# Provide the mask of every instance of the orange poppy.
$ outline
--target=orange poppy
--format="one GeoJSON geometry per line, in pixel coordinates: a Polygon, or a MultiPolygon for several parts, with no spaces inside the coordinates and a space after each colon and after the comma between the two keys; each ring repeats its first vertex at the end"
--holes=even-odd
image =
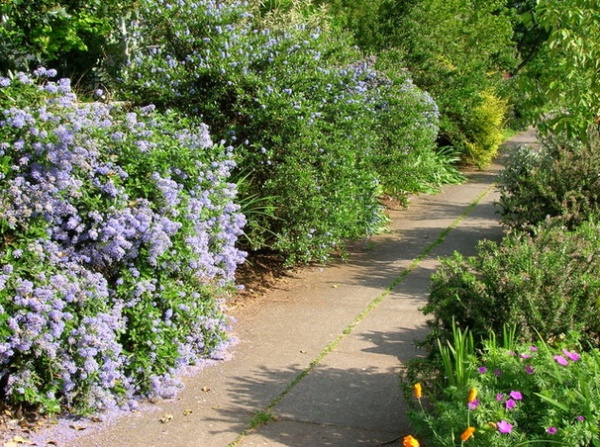
{"type": "Polygon", "coordinates": [[[406,447],[420,447],[420,445],[418,441],[413,437],[411,435],[407,435],[409,436],[404,437],[403,442],[403,446],[406,447]]]}
{"type": "Polygon", "coordinates": [[[462,441],[466,441],[470,439],[475,431],[475,428],[473,427],[468,427],[461,435],[461,439],[462,441]]]}
{"type": "Polygon", "coordinates": [[[415,398],[420,399],[422,396],[422,388],[420,383],[416,383],[413,387],[413,393],[415,398]]]}

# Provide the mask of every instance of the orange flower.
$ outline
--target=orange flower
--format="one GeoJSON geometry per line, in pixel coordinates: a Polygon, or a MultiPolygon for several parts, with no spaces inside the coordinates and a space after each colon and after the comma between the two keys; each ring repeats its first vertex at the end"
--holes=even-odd
{"type": "Polygon", "coordinates": [[[462,441],[466,441],[470,439],[475,431],[475,428],[473,427],[468,427],[461,435],[461,439],[462,441]]]}
{"type": "Polygon", "coordinates": [[[413,393],[415,398],[420,399],[422,396],[422,388],[420,383],[416,383],[413,388],[413,393]]]}
{"type": "Polygon", "coordinates": [[[468,398],[468,402],[470,403],[476,400],[477,392],[478,391],[474,388],[471,388],[469,392],[468,398]]]}
{"type": "Polygon", "coordinates": [[[420,447],[420,445],[418,441],[413,437],[411,435],[407,435],[409,436],[404,437],[403,442],[403,446],[406,447],[420,447]]]}

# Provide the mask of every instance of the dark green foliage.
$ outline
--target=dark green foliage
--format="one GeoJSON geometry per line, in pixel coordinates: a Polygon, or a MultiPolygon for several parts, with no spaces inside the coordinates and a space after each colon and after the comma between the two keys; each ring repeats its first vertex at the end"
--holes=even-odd
{"type": "Polygon", "coordinates": [[[499,184],[502,222],[507,226],[522,229],[540,222],[548,218],[557,219],[572,229],[600,212],[600,140],[597,134],[590,137],[587,143],[583,144],[557,136],[547,138],[542,149],[521,148],[511,155],[504,170],[501,174],[499,184]]]}
{"type": "Polygon", "coordinates": [[[600,224],[587,222],[571,232],[560,225],[550,225],[539,227],[536,237],[524,233],[507,235],[500,244],[485,240],[479,244],[477,256],[467,258],[457,253],[452,257],[442,261],[442,266],[433,276],[433,282],[430,296],[424,312],[433,316],[430,324],[433,330],[432,337],[440,335],[444,338],[450,335],[453,319],[459,327],[470,327],[477,341],[485,338],[490,331],[500,335],[504,324],[516,325],[518,337],[525,341],[535,340],[538,333],[546,340],[554,338],[573,330],[579,331],[598,345],[600,330],[600,320],[598,316],[600,289],[600,224]]]}
{"type": "Polygon", "coordinates": [[[40,66],[57,69],[60,76],[70,77],[76,83],[87,89],[93,89],[111,83],[110,71],[114,76],[116,68],[124,61],[125,37],[121,28],[129,18],[129,13],[134,0],[4,0],[0,6],[0,72],[5,74],[9,71],[29,71],[40,66]]]}
{"type": "Polygon", "coordinates": [[[391,47],[385,45],[386,35],[389,31],[385,27],[386,20],[382,20],[389,11],[385,10],[386,0],[316,0],[316,4],[327,7],[325,8],[332,16],[332,25],[351,33],[354,39],[355,43],[368,53],[377,53],[383,49],[391,49],[391,47]]]}
{"type": "MultiPolygon", "coordinates": [[[[404,60],[414,77],[415,84],[430,93],[438,104],[440,111],[440,144],[454,146],[470,162],[485,165],[489,160],[488,153],[494,153],[498,145],[482,150],[486,145],[487,135],[481,136],[481,128],[486,126],[480,111],[486,100],[486,95],[494,95],[505,82],[505,72],[515,65],[515,54],[511,40],[512,26],[504,1],[487,2],[456,0],[422,0],[413,2],[387,1],[381,11],[389,11],[381,19],[386,29],[384,43],[402,50],[404,60]],[[399,8],[399,12],[391,12],[393,8],[399,8]],[[479,147],[474,153],[472,146],[479,147]]],[[[502,130],[503,123],[494,125],[502,130]]]]}
{"type": "Polygon", "coordinates": [[[299,26],[281,30],[257,29],[249,20],[248,11],[241,6],[222,6],[198,5],[176,10],[165,10],[157,17],[158,4],[148,2],[141,15],[143,26],[154,31],[146,36],[145,44],[156,46],[147,54],[136,54],[127,76],[131,97],[137,101],[151,101],[161,107],[174,107],[187,114],[200,115],[217,137],[236,147],[236,159],[245,183],[241,202],[260,198],[261,207],[269,212],[252,214],[246,232],[251,249],[272,248],[282,254],[289,263],[325,258],[345,238],[361,236],[376,231],[383,221],[376,197],[380,191],[367,155],[377,142],[374,109],[378,91],[371,93],[363,86],[371,75],[371,70],[359,64],[351,66],[361,56],[344,41],[309,27],[299,26]]]}
{"type": "Polygon", "coordinates": [[[413,85],[407,74],[398,68],[399,59],[381,62],[381,71],[375,58],[365,58],[352,46],[346,34],[303,24],[288,27],[280,19],[287,16],[293,24],[303,10],[295,10],[296,4],[286,4],[282,12],[272,8],[264,13],[275,28],[260,28],[242,5],[215,6],[208,3],[165,10],[158,2],[148,1],[140,11],[140,34],[144,39],[125,74],[129,98],[139,103],[151,102],[162,108],[174,108],[184,113],[201,117],[216,138],[234,146],[240,174],[244,179],[241,202],[259,204],[264,212],[251,213],[246,233],[251,249],[276,249],[289,263],[324,259],[347,238],[361,237],[378,231],[385,221],[378,198],[383,192],[404,198],[407,193],[429,191],[444,182],[460,179],[447,158],[433,152],[437,128],[437,108],[432,98],[413,85]]]}
{"type": "Polygon", "coordinates": [[[385,78],[379,81],[386,83],[381,88],[385,99],[377,111],[377,133],[380,141],[369,157],[376,171],[385,193],[404,200],[409,193],[422,192],[428,193],[435,192],[440,184],[459,182],[463,179],[454,166],[457,158],[453,152],[449,151],[444,152],[435,150],[435,142],[439,128],[439,114],[437,105],[430,95],[414,86],[407,70],[399,67],[400,57],[397,51],[387,51],[380,54],[376,61],[376,67],[385,74],[385,78]]]}

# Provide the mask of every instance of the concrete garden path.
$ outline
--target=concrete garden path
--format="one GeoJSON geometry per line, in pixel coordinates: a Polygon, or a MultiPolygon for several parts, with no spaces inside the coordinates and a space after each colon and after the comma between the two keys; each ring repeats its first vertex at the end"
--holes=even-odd
{"type": "MultiPolygon", "coordinates": [[[[449,256],[454,250],[473,255],[476,242],[484,238],[498,240],[503,236],[493,203],[499,197],[493,185],[500,166],[494,163],[488,170],[470,172],[466,183],[444,187],[438,195],[415,197],[407,210],[392,210],[390,232],[375,237],[353,250],[347,263],[339,263],[323,268],[307,268],[280,281],[264,295],[230,311],[237,320],[233,333],[240,340],[231,350],[232,358],[208,367],[185,379],[185,387],[175,400],[157,402],[142,411],[126,415],[108,423],[90,424],[62,447],[227,447],[274,446],[305,447],[325,446],[344,447],[363,446],[374,447],[409,433],[406,410],[397,376],[407,360],[420,354],[413,345],[413,340],[426,335],[425,319],[418,309],[426,303],[432,272],[439,266],[438,257],[449,256]],[[273,419],[255,429],[249,429],[253,416],[272,415],[273,419]]],[[[535,134],[530,130],[507,141],[506,147],[535,143],[535,134]]]]}

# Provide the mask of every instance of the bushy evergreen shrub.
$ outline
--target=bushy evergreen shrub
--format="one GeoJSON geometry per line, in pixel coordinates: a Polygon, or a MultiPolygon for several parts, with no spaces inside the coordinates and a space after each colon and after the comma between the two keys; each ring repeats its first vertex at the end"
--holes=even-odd
{"type": "Polygon", "coordinates": [[[525,233],[510,234],[499,243],[484,240],[479,244],[477,256],[465,257],[458,253],[442,261],[442,265],[433,276],[430,297],[423,311],[431,316],[432,338],[440,334],[446,338],[450,333],[453,319],[461,327],[469,327],[477,340],[484,337],[491,331],[500,335],[503,325],[516,325],[518,336],[524,341],[536,339],[538,333],[547,341],[573,330],[579,331],[596,344],[600,343],[600,322],[598,315],[600,284],[600,225],[595,222],[586,222],[572,231],[558,225],[540,225],[535,236],[525,233]]]}
{"type": "Polygon", "coordinates": [[[212,142],[206,126],[174,116],[161,116],[150,107],[128,111],[98,103],[80,103],[71,89],[69,80],[49,81],[53,70],[37,69],[34,78],[20,72],[14,79],[0,77],[0,176],[3,186],[0,192],[0,373],[1,393],[9,404],[39,406],[41,411],[54,412],[62,410],[86,412],[126,403],[134,395],[165,395],[173,392],[172,372],[206,357],[224,340],[226,323],[220,299],[233,281],[234,271],[245,255],[234,246],[245,220],[234,203],[235,186],[227,181],[234,164],[231,152],[212,142]]]}
{"type": "Polygon", "coordinates": [[[406,200],[408,193],[432,193],[442,184],[459,182],[463,179],[456,167],[457,158],[456,153],[437,151],[436,142],[439,126],[439,113],[437,105],[430,95],[414,85],[407,69],[398,67],[400,59],[398,51],[389,51],[372,58],[379,73],[379,88],[382,93],[382,101],[377,112],[377,131],[380,141],[369,157],[374,166],[385,193],[402,200],[406,200]]]}
{"type": "Polygon", "coordinates": [[[403,51],[403,60],[412,73],[416,85],[429,92],[438,104],[440,113],[440,145],[452,146],[459,151],[465,161],[485,166],[494,151],[497,120],[491,128],[487,120],[492,117],[493,103],[501,105],[489,92],[507,91],[503,86],[507,81],[503,75],[503,70],[508,70],[515,65],[515,54],[511,37],[513,33],[509,10],[504,0],[486,2],[458,0],[386,0],[381,3],[381,27],[384,37],[381,42],[387,46],[395,47],[403,51]]]}
{"type": "Polygon", "coordinates": [[[82,89],[92,91],[103,84],[112,85],[112,76],[127,57],[127,31],[124,25],[129,18],[135,2],[131,0],[57,0],[5,0],[0,5],[0,74],[6,75],[8,72],[29,71],[41,66],[57,69],[60,76],[69,77],[82,89]]]}
{"type": "Polygon", "coordinates": [[[471,114],[468,115],[469,125],[467,131],[467,139],[465,143],[467,150],[465,157],[467,161],[480,167],[488,166],[494,159],[498,153],[499,148],[504,139],[504,125],[508,109],[507,102],[490,92],[481,92],[482,103],[474,108],[471,114]]]}
{"type": "MultiPolygon", "coordinates": [[[[406,129],[435,126],[426,122],[429,116],[435,117],[435,105],[413,86],[387,85],[388,79],[382,75],[350,45],[344,34],[334,34],[305,25],[267,29],[255,25],[250,10],[245,4],[202,1],[175,7],[170,1],[148,0],[140,8],[139,51],[133,58],[125,77],[130,98],[139,103],[152,102],[162,108],[173,107],[189,114],[201,116],[216,137],[234,145],[241,176],[245,179],[245,199],[259,197],[269,213],[252,213],[247,230],[252,249],[275,248],[290,263],[325,258],[347,238],[366,235],[377,231],[385,220],[377,200],[391,175],[382,182],[372,157],[383,151],[382,128],[392,138],[405,132],[400,151],[431,148],[433,135],[427,128],[413,138],[406,129]],[[385,108],[394,109],[393,114],[379,114],[385,108]]],[[[402,174],[412,164],[396,160],[389,169],[402,174]]]]}
{"type": "Polygon", "coordinates": [[[536,224],[548,218],[558,219],[570,228],[577,226],[600,212],[600,139],[597,133],[591,135],[585,144],[559,135],[550,136],[544,140],[544,145],[539,151],[526,147],[519,148],[508,159],[505,170],[500,173],[498,186],[501,196],[499,201],[502,223],[509,227],[520,229],[536,224]]]}

